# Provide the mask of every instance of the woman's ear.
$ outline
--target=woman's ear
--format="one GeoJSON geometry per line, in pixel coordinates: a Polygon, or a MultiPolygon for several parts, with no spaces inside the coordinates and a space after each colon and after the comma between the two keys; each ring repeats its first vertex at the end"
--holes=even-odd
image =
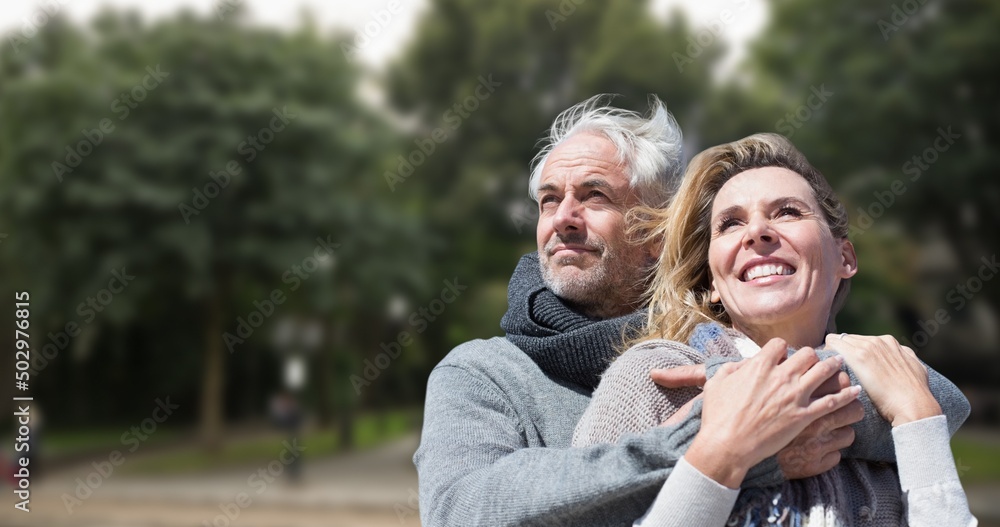
{"type": "Polygon", "coordinates": [[[716,287],[715,286],[715,282],[713,278],[710,287],[710,302],[715,303],[721,303],[721,297],[716,287]]]}
{"type": "Polygon", "coordinates": [[[841,278],[845,279],[853,277],[858,271],[858,264],[855,249],[852,243],[845,237],[841,242],[841,252],[842,262],[840,276],[841,278]]]}

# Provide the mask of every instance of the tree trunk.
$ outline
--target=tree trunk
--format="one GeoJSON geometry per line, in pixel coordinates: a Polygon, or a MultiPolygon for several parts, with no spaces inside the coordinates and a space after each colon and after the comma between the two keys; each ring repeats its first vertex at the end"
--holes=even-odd
{"type": "Polygon", "coordinates": [[[221,445],[223,426],[224,355],[222,342],[221,310],[219,294],[216,292],[211,295],[206,305],[206,315],[204,361],[200,407],[200,436],[204,447],[209,450],[217,450],[221,445]]]}
{"type": "MultiPolygon", "coordinates": [[[[331,385],[332,366],[330,358],[333,343],[335,339],[330,335],[330,331],[324,331],[323,341],[318,350],[316,361],[317,374],[315,376],[318,394],[317,403],[320,427],[327,428],[331,426],[334,419],[335,412],[331,400],[333,396],[331,385]]],[[[324,324],[329,324],[329,319],[324,317],[324,324]]]]}

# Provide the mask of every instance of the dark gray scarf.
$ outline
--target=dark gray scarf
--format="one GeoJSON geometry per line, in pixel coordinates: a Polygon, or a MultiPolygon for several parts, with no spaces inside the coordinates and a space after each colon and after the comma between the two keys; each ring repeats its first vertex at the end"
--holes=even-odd
{"type": "Polygon", "coordinates": [[[574,311],[546,287],[542,279],[537,253],[528,253],[521,258],[510,281],[508,292],[509,309],[501,320],[501,326],[509,340],[531,357],[538,366],[550,376],[593,389],[598,385],[601,375],[616,356],[625,336],[643,326],[644,313],[640,311],[626,316],[602,320],[595,320],[574,311]]]}

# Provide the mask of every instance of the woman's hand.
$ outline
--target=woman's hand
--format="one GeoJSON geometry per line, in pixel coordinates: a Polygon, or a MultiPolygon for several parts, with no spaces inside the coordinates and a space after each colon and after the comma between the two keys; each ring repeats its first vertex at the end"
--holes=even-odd
{"type": "Polygon", "coordinates": [[[730,488],[738,488],[750,468],[787,445],[815,420],[855,401],[861,387],[853,386],[813,400],[812,394],[823,383],[839,373],[843,358],[836,356],[820,362],[812,348],[803,348],[788,358],[786,342],[780,339],[771,339],[756,356],[739,364],[725,364],[705,385],[701,428],[685,455],[686,460],[705,475],[730,488]]]}
{"type": "Polygon", "coordinates": [[[845,334],[841,335],[829,334],[826,339],[826,347],[843,355],[878,411],[893,427],[913,421],[942,414],[942,410],[929,389],[926,367],[918,360],[913,350],[900,344],[891,336],[868,336],[845,334]]]}

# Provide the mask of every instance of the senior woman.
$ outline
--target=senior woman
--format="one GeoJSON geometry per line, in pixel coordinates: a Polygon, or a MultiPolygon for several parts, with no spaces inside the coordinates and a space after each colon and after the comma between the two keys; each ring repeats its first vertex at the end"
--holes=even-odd
{"type": "Polygon", "coordinates": [[[758,134],[702,152],[693,159],[671,205],[664,211],[647,210],[639,232],[662,243],[656,274],[651,283],[646,333],[607,370],[574,434],[574,446],[608,442],[662,423],[699,393],[694,388],[668,389],[652,384],[649,369],[704,363],[709,377],[695,411],[701,413],[701,426],[647,513],[636,525],[720,526],[725,525],[975,525],[948,446],[950,436],[968,415],[968,402],[951,383],[922,364],[910,350],[889,337],[826,334],[846,296],[850,279],[857,271],[857,257],[847,235],[847,213],[825,179],[786,138],[772,134],[758,134]],[[842,461],[820,476],[789,481],[775,488],[738,490],[748,470],[788,444],[827,408],[845,406],[860,396],[869,415],[854,427],[858,435],[842,461]],[[836,381],[845,360],[856,386],[841,388],[836,381]]]}

